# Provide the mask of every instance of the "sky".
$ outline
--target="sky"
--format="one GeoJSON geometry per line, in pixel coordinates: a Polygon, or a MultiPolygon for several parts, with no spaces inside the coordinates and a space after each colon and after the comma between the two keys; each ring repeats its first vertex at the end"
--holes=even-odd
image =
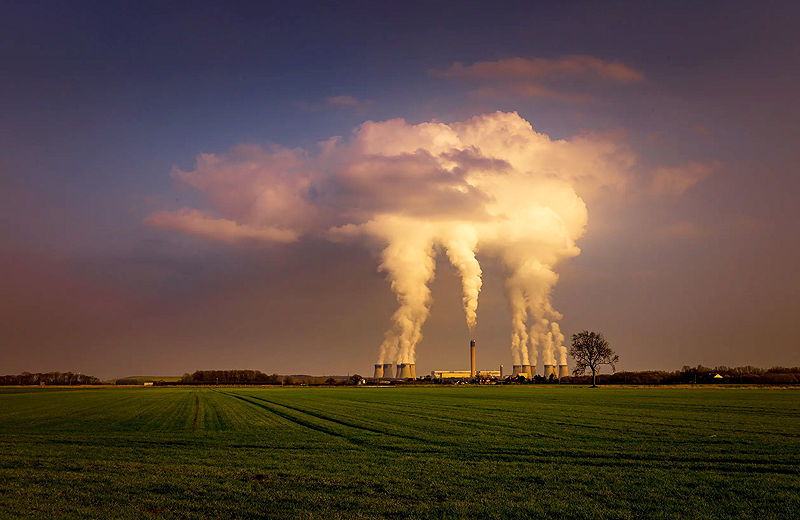
{"type": "Polygon", "coordinates": [[[72,371],[108,378],[130,375],[178,375],[196,370],[245,368],[285,374],[371,374],[374,362],[416,362],[417,374],[469,368],[469,339],[477,340],[478,369],[510,368],[523,354],[538,358],[539,373],[548,351],[559,357],[558,329],[568,347],[571,335],[584,330],[602,332],[620,358],[617,370],[676,370],[685,365],[800,365],[800,307],[798,177],[799,6],[784,2],[407,2],[177,3],[35,2],[8,3],[0,23],[0,373],[72,371]]]}

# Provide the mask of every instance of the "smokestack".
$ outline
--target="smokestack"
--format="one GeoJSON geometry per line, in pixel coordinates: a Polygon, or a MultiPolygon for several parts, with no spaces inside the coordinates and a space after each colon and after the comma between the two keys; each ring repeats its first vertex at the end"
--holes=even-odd
{"type": "Polygon", "coordinates": [[[384,379],[392,379],[393,368],[393,364],[391,363],[386,363],[383,365],[383,369],[384,379]]]}
{"type": "Polygon", "coordinates": [[[476,343],[474,339],[470,341],[470,348],[471,368],[470,373],[472,378],[476,378],[476,366],[475,349],[476,343]]]}
{"type": "Polygon", "coordinates": [[[569,375],[568,365],[564,364],[558,366],[558,378],[560,379],[563,377],[568,377],[569,375]]]}
{"type": "Polygon", "coordinates": [[[532,374],[531,365],[527,364],[523,364],[522,367],[522,372],[525,376],[526,378],[531,379],[533,378],[532,374]]]}
{"type": "Polygon", "coordinates": [[[516,377],[522,373],[522,365],[513,365],[512,377],[516,377]]]}
{"type": "Polygon", "coordinates": [[[376,379],[382,379],[384,373],[382,364],[375,364],[374,369],[374,373],[373,377],[376,379]]]}
{"type": "Polygon", "coordinates": [[[503,366],[501,363],[500,368],[500,379],[503,379],[504,374],[503,373],[503,366]]]}
{"type": "Polygon", "coordinates": [[[556,373],[556,366],[554,365],[544,365],[544,378],[549,379],[551,375],[555,375],[556,373]]]}
{"type": "Polygon", "coordinates": [[[416,379],[417,375],[416,377],[415,364],[413,363],[409,365],[410,367],[410,373],[411,373],[410,377],[414,379],[416,379]]]}
{"type": "Polygon", "coordinates": [[[397,379],[407,379],[412,377],[411,364],[406,363],[398,364],[397,371],[397,379]]]}

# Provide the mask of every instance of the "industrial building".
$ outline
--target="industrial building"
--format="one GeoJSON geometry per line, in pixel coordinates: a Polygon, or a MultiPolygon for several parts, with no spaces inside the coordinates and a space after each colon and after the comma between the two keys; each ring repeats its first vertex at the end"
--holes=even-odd
{"type": "Polygon", "coordinates": [[[435,379],[470,379],[476,376],[480,378],[501,378],[501,371],[472,371],[451,371],[435,370],[431,372],[431,377],[435,379]],[[475,376],[472,376],[474,372],[475,376]]]}
{"type": "Polygon", "coordinates": [[[495,378],[502,379],[503,375],[503,365],[500,366],[500,370],[495,371],[489,370],[480,371],[476,369],[476,343],[474,339],[470,341],[470,371],[457,371],[435,370],[431,372],[432,379],[486,379],[495,378]]]}
{"type": "MultiPolygon", "coordinates": [[[[449,379],[504,378],[503,364],[498,371],[486,370],[480,371],[476,369],[476,340],[470,340],[470,370],[466,371],[433,370],[430,375],[434,379],[449,379]]],[[[374,364],[374,378],[387,380],[394,379],[416,379],[417,377],[414,363],[397,363],[396,370],[393,363],[374,364]]],[[[567,364],[558,365],[546,364],[543,367],[543,376],[548,379],[552,376],[559,379],[570,375],[567,364]]],[[[511,376],[515,378],[521,376],[531,380],[536,374],[535,366],[528,364],[522,365],[513,365],[511,376]]]]}

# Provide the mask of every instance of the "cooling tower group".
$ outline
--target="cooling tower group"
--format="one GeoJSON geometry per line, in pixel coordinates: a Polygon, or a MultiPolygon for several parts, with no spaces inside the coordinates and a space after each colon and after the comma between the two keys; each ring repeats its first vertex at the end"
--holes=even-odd
{"type": "MultiPolygon", "coordinates": [[[[501,365],[499,371],[480,371],[476,369],[476,340],[470,340],[470,371],[449,371],[435,370],[431,372],[431,376],[436,379],[473,379],[478,376],[485,377],[503,377],[503,366],[501,365]]],[[[393,363],[374,364],[374,371],[373,378],[386,380],[395,379],[416,379],[415,363],[398,363],[395,371],[393,363]]],[[[547,379],[553,377],[558,379],[569,376],[568,364],[544,364],[542,376],[547,379]]],[[[531,380],[535,375],[535,366],[528,364],[513,365],[511,377],[515,378],[521,376],[531,380]]]]}
{"type": "Polygon", "coordinates": [[[399,363],[393,376],[392,376],[394,364],[392,363],[385,363],[383,364],[375,364],[374,375],[373,377],[377,379],[416,379],[415,363],[399,363]]]}
{"type": "MultiPolygon", "coordinates": [[[[559,379],[563,377],[569,376],[568,365],[564,364],[559,365],[545,364],[543,367],[543,377],[550,379],[551,375],[559,379]]],[[[512,377],[516,377],[522,375],[528,378],[532,378],[535,374],[533,373],[535,369],[530,364],[526,364],[522,365],[513,365],[512,370],[512,377]]]]}

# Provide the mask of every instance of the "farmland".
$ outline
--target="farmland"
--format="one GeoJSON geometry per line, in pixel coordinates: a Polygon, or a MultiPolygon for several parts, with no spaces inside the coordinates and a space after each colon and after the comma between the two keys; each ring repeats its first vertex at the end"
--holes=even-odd
{"type": "Polygon", "coordinates": [[[565,388],[541,387],[321,388],[0,388],[0,517],[117,518],[424,518],[800,518],[800,391],[765,389],[697,389],[565,388]]]}

